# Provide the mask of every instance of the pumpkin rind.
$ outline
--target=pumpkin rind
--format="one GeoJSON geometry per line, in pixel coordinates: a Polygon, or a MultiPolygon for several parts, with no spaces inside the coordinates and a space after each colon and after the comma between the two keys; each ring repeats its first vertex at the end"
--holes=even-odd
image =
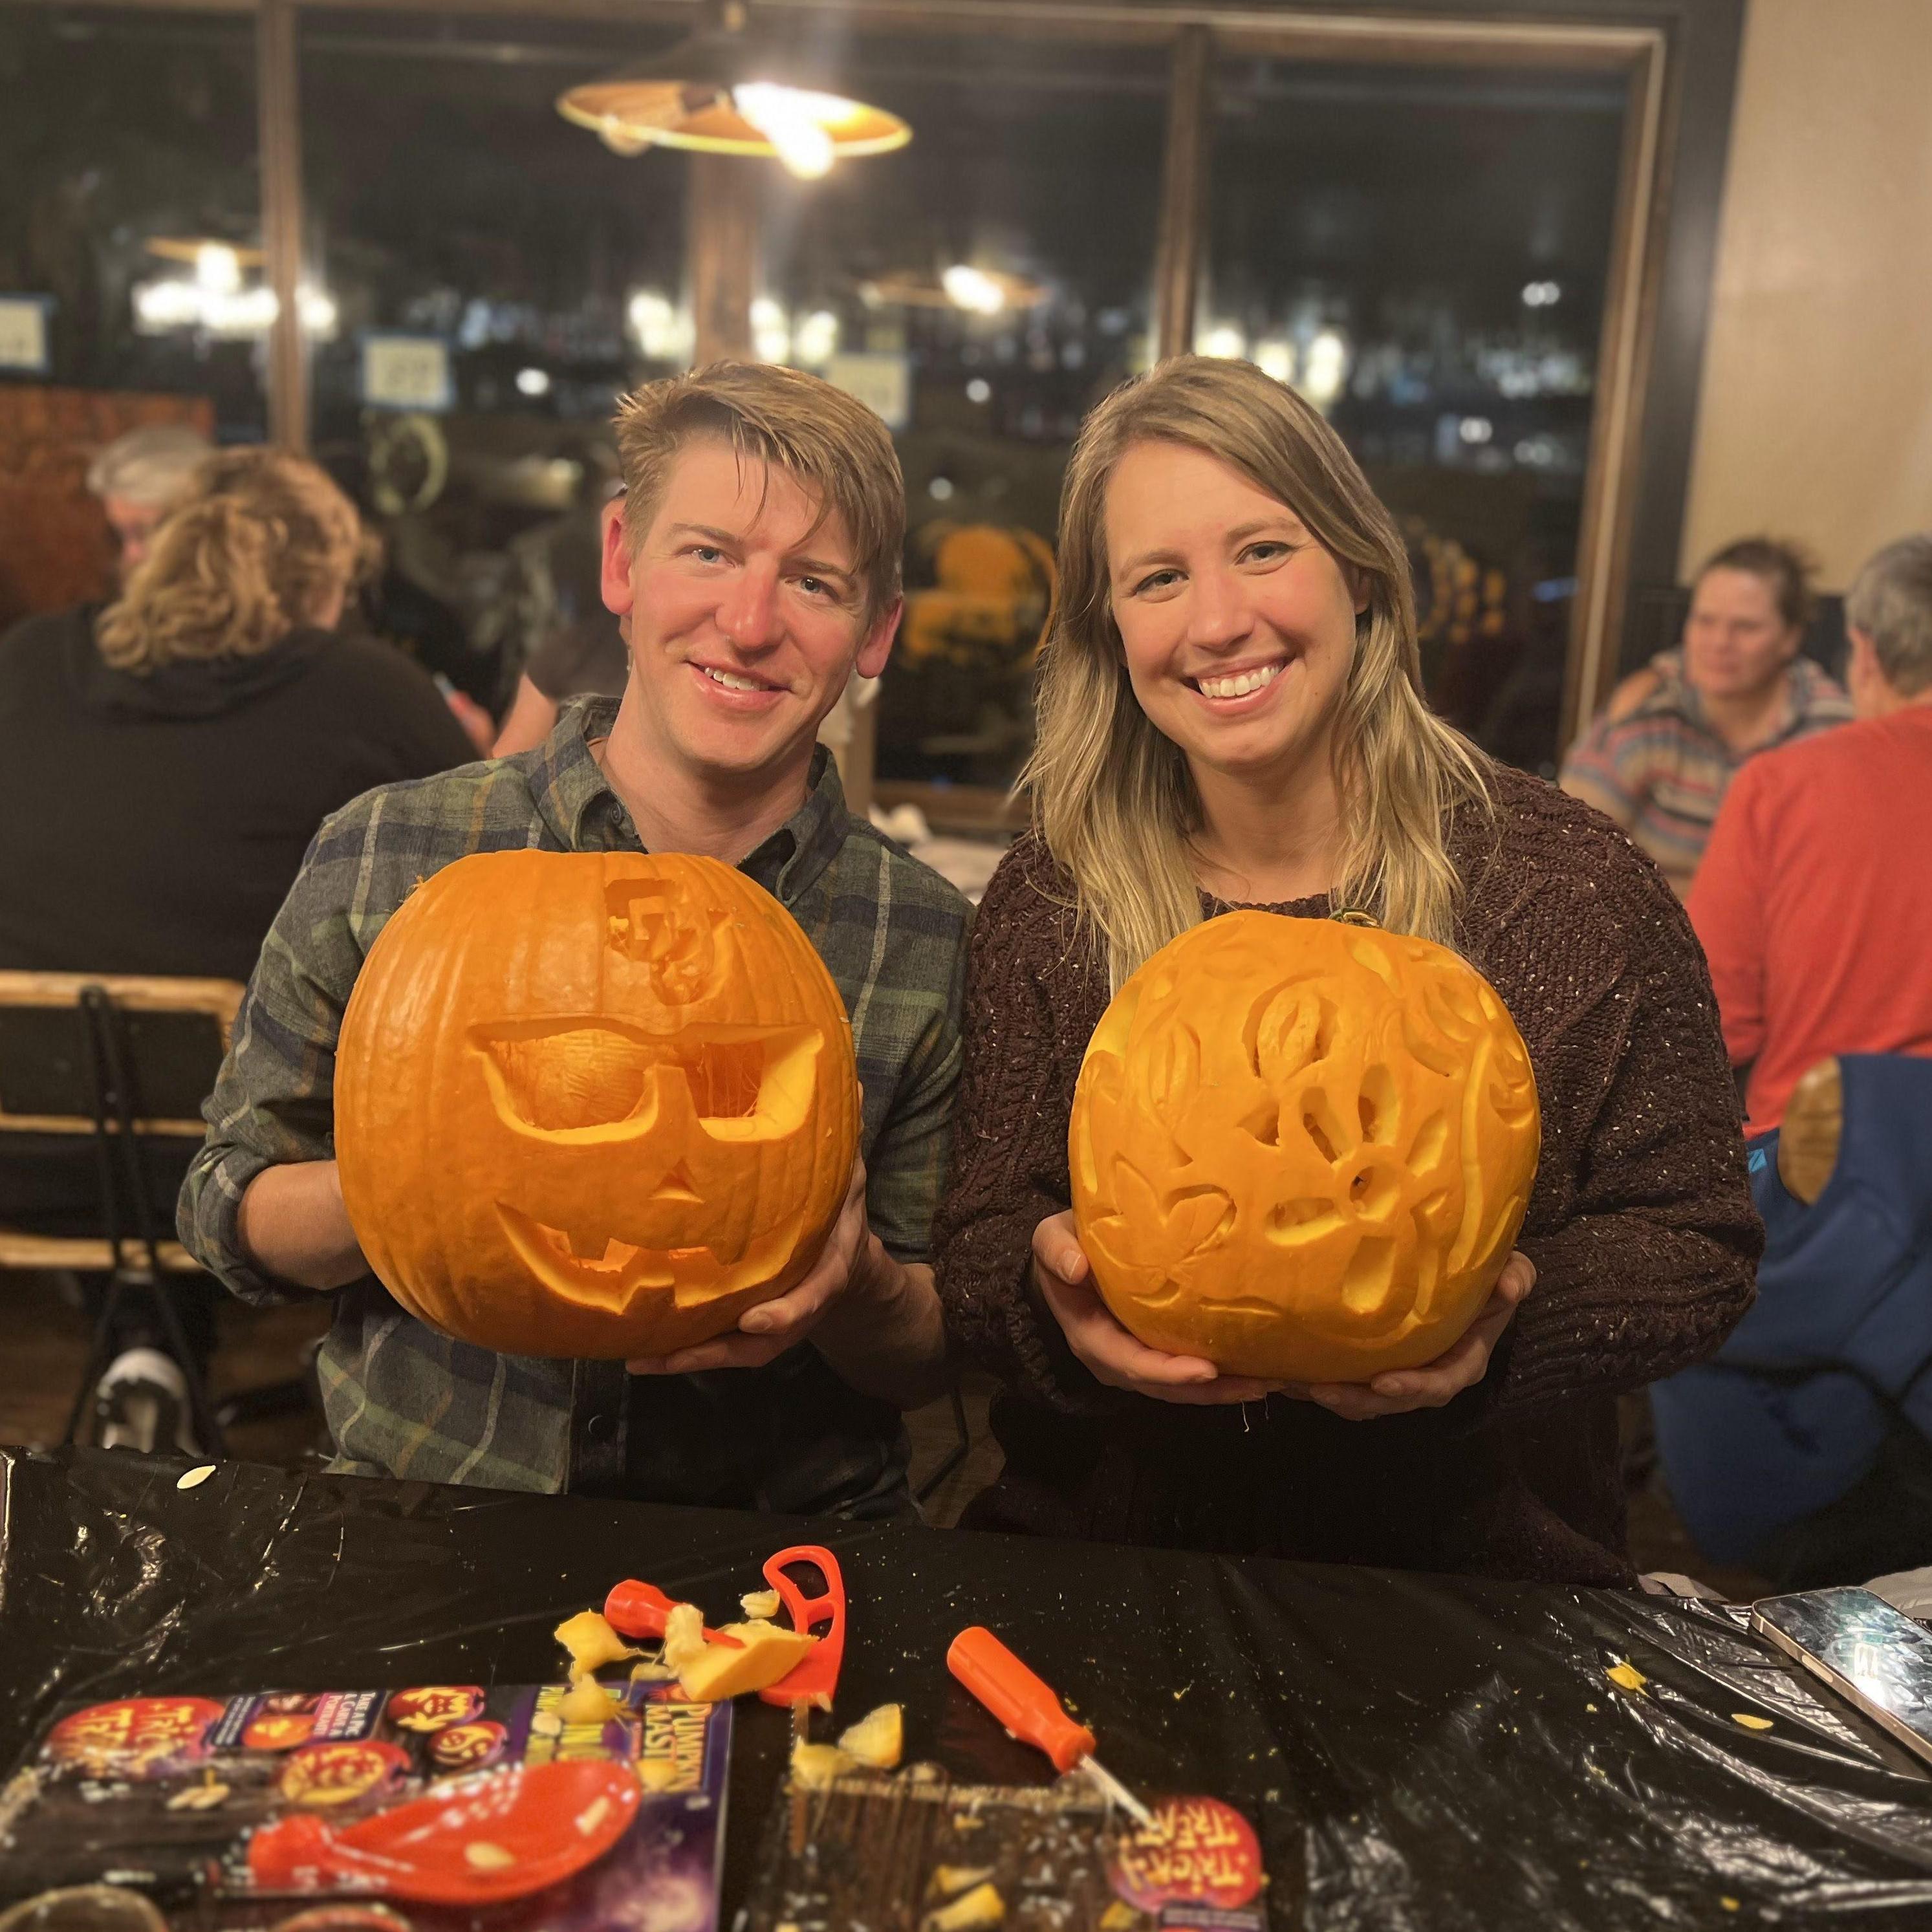
{"type": "Polygon", "coordinates": [[[371,1267],[404,1309],[447,1334],[511,1354],[612,1359],[665,1354],[728,1330],[746,1308],[793,1287],[815,1260],[842,1204],[858,1143],[859,1098],[849,1024],[838,990],[805,934],[776,900],[742,873],[701,856],[516,850],[465,856],[420,884],[392,917],[368,952],[343,1019],[334,1083],[336,1149],[345,1206],[371,1267]]]}
{"type": "Polygon", "coordinates": [[[1349,923],[1243,910],[1208,920],[1162,948],[1123,985],[1090,1041],[1076,1088],[1069,1138],[1077,1231],[1102,1298],[1120,1322],[1148,1346],[1208,1358],[1226,1372],[1285,1382],[1356,1382],[1434,1359],[1464,1333],[1494,1286],[1526,1214],[1540,1146],[1539,1104],[1528,1052],[1500,998],[1455,953],[1422,940],[1349,923]]]}

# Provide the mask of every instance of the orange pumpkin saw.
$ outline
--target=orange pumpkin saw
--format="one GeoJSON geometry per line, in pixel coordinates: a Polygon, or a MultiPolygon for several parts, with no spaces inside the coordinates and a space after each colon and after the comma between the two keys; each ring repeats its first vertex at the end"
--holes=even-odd
{"type": "Polygon", "coordinates": [[[779,904],[742,873],[700,856],[513,851],[464,857],[412,892],[371,947],[344,1017],[335,1078],[336,1150],[345,1205],[370,1265],[404,1308],[446,1333],[511,1354],[603,1358],[660,1354],[722,1334],[751,1306],[794,1286],[816,1258],[842,1204],[858,1142],[859,1100],[850,1030],[840,994],[808,938],[779,904]]]}
{"type": "Polygon", "coordinates": [[[1121,1323],[1149,1346],[1206,1358],[1227,1372],[1281,1381],[1357,1381],[1433,1359],[1462,1334],[1488,1295],[1521,1226],[1537,1167],[1540,1124],[1534,1077],[1520,1036],[1493,988],[1447,949],[1361,924],[1245,911],[1193,927],[1153,956],[1122,986],[1089,1042],[1073,1102],[1069,1150],[1078,1233],[1102,1298],[1121,1323]]]}

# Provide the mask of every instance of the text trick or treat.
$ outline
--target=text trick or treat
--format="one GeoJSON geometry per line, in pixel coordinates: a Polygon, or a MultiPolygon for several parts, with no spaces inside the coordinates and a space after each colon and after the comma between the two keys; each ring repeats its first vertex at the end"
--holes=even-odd
{"type": "Polygon", "coordinates": [[[1445,948],[1362,924],[1240,911],[1194,927],[1154,955],[1120,988],[1088,1045],[1072,1106],[1070,1154],[1078,1234],[1103,1299],[1121,1323],[1148,1346],[1209,1359],[1226,1372],[1288,1382],[1357,1381],[1433,1359],[1462,1334],[1488,1295],[1522,1225],[1538,1163],[1540,1121],[1534,1081],[1524,1044],[1502,1001],[1480,974],[1445,948]]]}
{"type": "Polygon", "coordinates": [[[841,994],[804,933],[775,899],[741,873],[700,856],[513,851],[464,857],[412,892],[371,947],[344,1017],[335,1084],[336,1151],[348,1216],[374,1270],[406,1309],[447,1334],[511,1354],[612,1358],[661,1354],[725,1332],[748,1307],[790,1289],[814,1262],[844,1202],[858,1142],[859,1096],[850,1030],[841,994]]]}

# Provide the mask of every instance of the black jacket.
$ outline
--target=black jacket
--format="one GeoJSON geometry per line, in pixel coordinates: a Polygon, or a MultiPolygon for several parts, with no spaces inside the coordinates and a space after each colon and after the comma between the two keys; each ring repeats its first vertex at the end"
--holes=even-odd
{"type": "Polygon", "coordinates": [[[96,606],[26,620],[0,640],[0,968],[248,978],[268,927],[322,818],[368,788],[467,763],[476,753],[430,679],[390,646],[365,639],[299,630],[257,657],[175,664],[144,677],[110,668],[93,641],[96,606]]]}

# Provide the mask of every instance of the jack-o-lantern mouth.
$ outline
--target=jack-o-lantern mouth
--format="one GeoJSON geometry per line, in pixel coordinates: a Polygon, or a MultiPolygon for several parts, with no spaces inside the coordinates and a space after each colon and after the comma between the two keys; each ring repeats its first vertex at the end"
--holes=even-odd
{"type": "Polygon", "coordinates": [[[772,1142],[797,1132],[812,1104],[824,1036],[816,1028],[688,1027],[668,1036],[612,1019],[561,1017],[470,1028],[468,1044],[482,1058],[496,1114],[512,1130],[546,1140],[584,1144],[630,1138],[656,1127],[672,1131],[685,1118],[713,1141],[730,1143],[772,1142]]]}
{"type": "Polygon", "coordinates": [[[706,1302],[771,1272],[775,1258],[781,1261],[795,1238],[796,1215],[754,1238],[742,1255],[728,1259],[706,1245],[665,1248],[633,1244],[602,1230],[589,1238],[556,1228],[500,1202],[496,1209],[512,1248],[526,1268],[562,1298],[587,1306],[623,1312],[641,1294],[670,1292],[680,1309],[706,1302]]]}

